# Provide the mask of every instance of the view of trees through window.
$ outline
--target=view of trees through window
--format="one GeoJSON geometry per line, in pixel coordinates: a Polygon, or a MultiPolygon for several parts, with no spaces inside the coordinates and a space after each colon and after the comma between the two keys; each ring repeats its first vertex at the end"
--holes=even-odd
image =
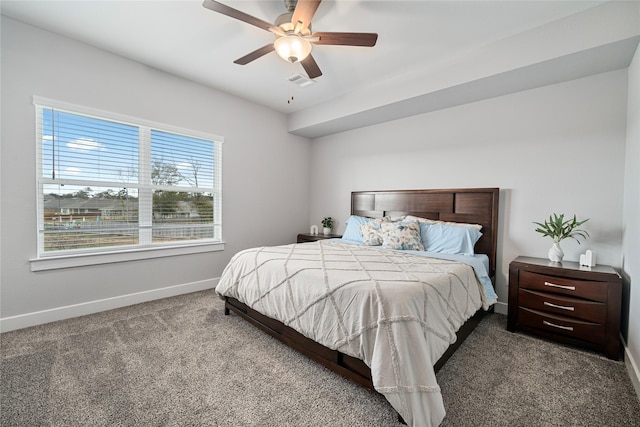
{"type": "Polygon", "coordinates": [[[205,239],[220,239],[220,213],[219,173],[214,166],[219,163],[220,149],[218,142],[127,123],[122,123],[45,107],[38,107],[40,124],[40,219],[41,250],[47,252],[83,249],[158,244],[205,239]]]}

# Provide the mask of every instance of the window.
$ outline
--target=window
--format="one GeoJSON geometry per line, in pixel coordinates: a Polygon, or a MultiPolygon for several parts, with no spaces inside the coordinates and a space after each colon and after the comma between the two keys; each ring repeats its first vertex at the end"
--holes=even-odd
{"type": "Polygon", "coordinates": [[[170,246],[221,242],[221,166],[222,138],[212,136],[76,106],[69,106],[53,101],[34,98],[36,107],[38,158],[38,222],[39,256],[82,254],[170,246]]]}

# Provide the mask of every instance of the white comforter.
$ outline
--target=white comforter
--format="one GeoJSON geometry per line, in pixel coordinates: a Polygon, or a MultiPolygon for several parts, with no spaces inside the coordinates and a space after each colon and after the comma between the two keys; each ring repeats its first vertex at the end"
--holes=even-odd
{"type": "Polygon", "coordinates": [[[483,291],[471,266],[457,262],[422,257],[376,247],[356,246],[328,240],[319,242],[249,249],[236,254],[225,269],[216,288],[218,294],[235,298],[265,315],[278,320],[325,346],[363,360],[371,369],[375,390],[381,392],[410,426],[438,426],[446,414],[433,368],[434,364],[456,338],[455,334],[459,327],[483,305],[483,291]]]}

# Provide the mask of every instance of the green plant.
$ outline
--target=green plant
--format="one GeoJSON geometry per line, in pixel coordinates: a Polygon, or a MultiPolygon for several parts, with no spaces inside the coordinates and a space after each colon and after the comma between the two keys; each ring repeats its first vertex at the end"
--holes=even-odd
{"type": "Polygon", "coordinates": [[[331,217],[325,217],[322,221],[322,223],[323,227],[328,228],[333,228],[333,218],[331,217]]]}
{"type": "Polygon", "coordinates": [[[584,239],[589,236],[588,232],[577,228],[589,220],[589,218],[582,221],[577,221],[575,214],[572,219],[564,220],[564,214],[559,215],[555,214],[550,215],[549,219],[544,221],[544,223],[536,222],[532,222],[539,226],[535,231],[552,238],[554,242],[558,243],[567,238],[572,238],[580,244],[578,237],[582,237],[584,239]]]}

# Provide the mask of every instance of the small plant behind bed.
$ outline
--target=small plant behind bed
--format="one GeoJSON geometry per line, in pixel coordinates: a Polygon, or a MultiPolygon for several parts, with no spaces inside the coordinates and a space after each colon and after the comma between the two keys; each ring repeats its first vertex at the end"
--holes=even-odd
{"type": "Polygon", "coordinates": [[[334,221],[332,217],[326,217],[322,219],[323,230],[323,234],[327,235],[330,234],[333,227],[334,221]]]}

